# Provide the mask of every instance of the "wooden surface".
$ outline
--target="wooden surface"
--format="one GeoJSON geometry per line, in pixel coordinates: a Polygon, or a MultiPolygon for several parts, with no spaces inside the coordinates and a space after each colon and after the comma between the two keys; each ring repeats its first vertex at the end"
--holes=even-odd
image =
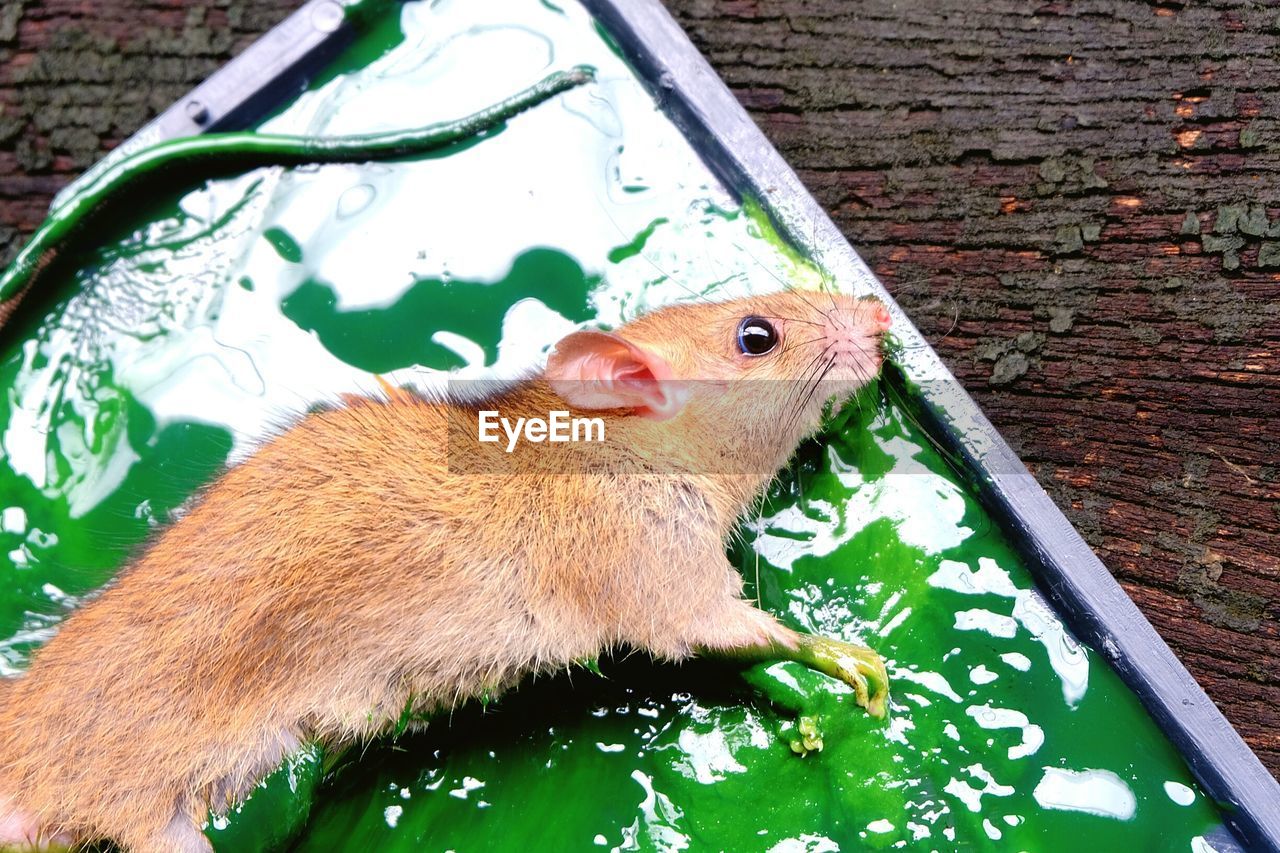
{"type": "MultiPolygon", "coordinates": [[[[1194,4],[1130,2],[974,3],[969,0],[668,0],[669,7],[840,227],[934,342],[943,357],[1114,574],[1272,772],[1280,773],[1280,256],[1280,9],[1218,0],[1194,4]]],[[[6,0],[0,9],[0,245],[8,254],[40,221],[53,191],[294,8],[287,1],[6,0]]]]}

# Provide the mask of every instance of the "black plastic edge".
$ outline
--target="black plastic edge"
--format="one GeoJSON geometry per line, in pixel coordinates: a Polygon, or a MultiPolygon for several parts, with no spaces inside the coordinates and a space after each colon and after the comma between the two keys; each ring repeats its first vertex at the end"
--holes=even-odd
{"type": "MultiPolygon", "coordinates": [[[[727,186],[745,188],[763,204],[776,225],[798,245],[822,250],[823,259],[836,258],[856,271],[861,283],[893,307],[895,331],[922,352],[937,380],[920,387],[927,428],[964,462],[984,489],[984,499],[1031,563],[1042,588],[1080,639],[1102,653],[1181,753],[1206,793],[1221,804],[1226,821],[1247,850],[1280,850],[1280,787],[1029,473],[975,403],[961,388],[826,214],[658,0],[583,0],[649,85],[661,105],[727,186]]],[[[342,6],[335,0],[312,0],[114,151],[124,154],[166,139],[247,124],[305,86],[307,71],[315,68],[346,41],[342,6]]],[[[1221,851],[1231,840],[1217,834],[1211,841],[1221,851]]]]}
{"type": "Polygon", "coordinates": [[[322,67],[353,39],[352,28],[346,22],[345,7],[337,0],[309,0],[295,12],[251,44],[243,52],[131,136],[55,196],[52,209],[109,166],[139,150],[162,141],[219,130],[239,129],[249,126],[279,104],[304,90],[312,73],[322,67]]]}

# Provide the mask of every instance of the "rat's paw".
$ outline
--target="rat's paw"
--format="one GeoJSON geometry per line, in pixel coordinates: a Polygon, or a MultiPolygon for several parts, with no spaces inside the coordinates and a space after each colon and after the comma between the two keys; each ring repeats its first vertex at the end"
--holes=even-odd
{"type": "Polygon", "coordinates": [[[814,715],[802,715],[784,731],[790,747],[793,752],[802,757],[812,752],[820,752],[823,748],[823,739],[818,717],[814,715]]]}
{"type": "Polygon", "coordinates": [[[821,672],[844,682],[854,688],[858,704],[862,706],[874,717],[881,718],[885,717],[889,692],[887,671],[883,660],[878,653],[866,647],[822,637],[814,637],[806,643],[806,662],[821,672]]]}
{"type": "Polygon", "coordinates": [[[777,719],[776,732],[780,740],[788,745],[793,752],[802,757],[814,752],[821,752],[824,745],[819,716],[813,695],[788,667],[797,665],[785,662],[758,665],[744,672],[744,679],[773,705],[791,714],[777,719]]]}
{"type": "Polygon", "coordinates": [[[50,835],[44,832],[32,816],[20,810],[10,798],[0,794],[0,851],[15,851],[40,851],[63,850],[71,846],[73,839],[63,834],[50,835]]]}

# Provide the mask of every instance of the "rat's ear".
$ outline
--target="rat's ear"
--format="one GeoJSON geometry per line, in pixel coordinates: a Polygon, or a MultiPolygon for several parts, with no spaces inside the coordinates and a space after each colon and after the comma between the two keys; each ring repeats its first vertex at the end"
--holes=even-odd
{"type": "Polygon", "coordinates": [[[679,413],[686,401],[686,394],[678,385],[669,363],[657,353],[632,343],[617,335],[595,331],[580,331],[563,338],[550,354],[545,375],[553,391],[571,405],[587,410],[636,409],[636,414],[659,420],[669,419],[679,413]]]}

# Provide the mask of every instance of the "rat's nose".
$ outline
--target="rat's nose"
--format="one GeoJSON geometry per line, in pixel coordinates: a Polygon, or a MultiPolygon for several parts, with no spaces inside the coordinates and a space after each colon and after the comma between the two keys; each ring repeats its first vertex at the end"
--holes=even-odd
{"type": "Polygon", "coordinates": [[[891,324],[891,316],[886,305],[876,298],[864,298],[833,309],[826,314],[824,333],[831,353],[846,357],[873,358],[879,350],[881,337],[891,324]]]}
{"type": "Polygon", "coordinates": [[[890,328],[892,321],[891,313],[885,304],[878,299],[872,298],[866,301],[868,311],[869,321],[876,327],[877,331],[882,333],[886,331],[890,328]]]}

